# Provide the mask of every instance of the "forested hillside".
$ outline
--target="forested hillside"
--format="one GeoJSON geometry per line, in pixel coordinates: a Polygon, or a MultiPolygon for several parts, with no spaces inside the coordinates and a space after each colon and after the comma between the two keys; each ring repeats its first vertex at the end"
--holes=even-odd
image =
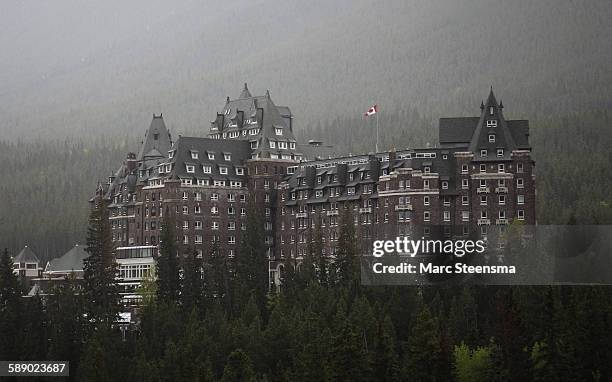
{"type": "Polygon", "coordinates": [[[226,95],[237,96],[243,82],[249,82],[254,93],[262,94],[269,88],[276,103],[290,105],[295,113],[297,127],[304,131],[319,121],[342,116],[359,116],[374,102],[384,110],[417,108],[422,114],[436,116],[472,111],[492,85],[514,112],[531,119],[560,112],[610,108],[612,90],[611,52],[607,36],[612,35],[612,9],[608,0],[578,2],[571,0],[513,1],[462,0],[404,1],[341,0],[337,1],[183,1],[171,2],[155,0],[89,2],[62,0],[46,3],[10,0],[3,4],[0,67],[0,135],[3,139],[28,138],[62,139],[68,135],[139,133],[144,120],[154,112],[163,112],[175,133],[193,131],[208,127],[208,122],[222,106],[226,95]]]}

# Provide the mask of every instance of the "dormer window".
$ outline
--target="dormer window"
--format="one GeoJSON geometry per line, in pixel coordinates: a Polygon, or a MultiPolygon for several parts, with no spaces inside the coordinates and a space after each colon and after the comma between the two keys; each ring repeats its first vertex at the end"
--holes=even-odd
{"type": "Polygon", "coordinates": [[[211,152],[209,152],[208,155],[208,159],[210,160],[214,160],[215,158],[215,154],[211,152]]]}
{"type": "Polygon", "coordinates": [[[448,190],[448,181],[443,181],[442,184],[442,189],[446,190],[447,188],[448,190]]]}
{"type": "Polygon", "coordinates": [[[199,157],[199,155],[197,151],[191,151],[191,158],[194,159],[198,159],[199,157]]]}
{"type": "Polygon", "coordinates": [[[424,168],[424,172],[425,174],[429,174],[431,169],[430,168],[429,166],[425,166],[424,168]]]}
{"type": "Polygon", "coordinates": [[[489,134],[488,136],[488,140],[490,143],[494,143],[496,140],[495,134],[489,134]]]}
{"type": "Polygon", "coordinates": [[[256,141],[252,141],[250,144],[251,149],[257,149],[258,145],[258,142],[256,141]]]}
{"type": "Polygon", "coordinates": [[[483,157],[487,157],[488,153],[489,152],[485,149],[482,149],[480,152],[480,156],[483,157]]]}
{"type": "Polygon", "coordinates": [[[159,133],[154,133],[153,138],[155,139],[153,140],[158,140],[159,138],[159,133]]]}
{"type": "Polygon", "coordinates": [[[295,142],[290,142],[289,145],[290,149],[294,150],[296,147],[296,146],[295,142]]]}
{"type": "Polygon", "coordinates": [[[467,164],[463,164],[462,166],[462,170],[461,170],[463,174],[467,174],[468,172],[468,166],[467,164]]]}
{"type": "Polygon", "coordinates": [[[172,159],[174,157],[175,151],[176,150],[172,150],[170,151],[169,152],[169,159],[172,159]]]}
{"type": "Polygon", "coordinates": [[[222,167],[219,167],[219,170],[220,174],[225,175],[229,174],[228,173],[228,168],[224,166],[220,166],[222,167]]]}
{"type": "Polygon", "coordinates": [[[212,166],[208,165],[204,165],[203,168],[203,172],[206,174],[210,174],[212,171],[212,166]]]}
{"type": "Polygon", "coordinates": [[[276,148],[276,142],[274,141],[270,141],[269,144],[270,148],[276,148]]]}
{"type": "Polygon", "coordinates": [[[195,173],[195,166],[193,165],[186,165],[186,169],[187,173],[195,173]]]}
{"type": "Polygon", "coordinates": [[[496,128],[497,126],[497,120],[487,120],[487,127],[490,128],[496,128]]]}
{"type": "Polygon", "coordinates": [[[278,142],[278,148],[281,149],[287,149],[287,142],[278,142]]]}
{"type": "Polygon", "coordinates": [[[244,175],[244,168],[236,168],[236,175],[244,175]]]}
{"type": "Polygon", "coordinates": [[[504,149],[502,148],[498,149],[497,150],[497,156],[499,157],[503,157],[504,155],[504,149]]]}
{"type": "Polygon", "coordinates": [[[282,128],[275,128],[275,134],[279,136],[282,136],[283,134],[282,128]]]}
{"type": "Polygon", "coordinates": [[[224,153],[224,160],[227,161],[231,161],[231,154],[227,153],[224,153]]]}
{"type": "Polygon", "coordinates": [[[480,172],[486,172],[486,165],[484,164],[480,164],[480,172]]]}
{"type": "Polygon", "coordinates": [[[490,115],[494,115],[494,107],[490,107],[489,109],[489,113],[490,115]]]}
{"type": "Polygon", "coordinates": [[[503,164],[498,164],[498,173],[504,173],[505,171],[505,165],[503,164]]]}

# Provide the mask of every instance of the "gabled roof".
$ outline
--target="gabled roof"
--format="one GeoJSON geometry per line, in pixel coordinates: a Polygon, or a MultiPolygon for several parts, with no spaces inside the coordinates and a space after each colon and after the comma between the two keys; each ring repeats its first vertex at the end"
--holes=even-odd
{"type": "Polygon", "coordinates": [[[251,98],[252,96],[249,90],[248,89],[246,81],[244,84],[244,87],[239,97],[239,98],[243,99],[244,98],[251,98]]]}
{"type": "Polygon", "coordinates": [[[89,255],[82,246],[77,244],[71,249],[61,257],[54,259],[48,262],[44,272],[58,272],[62,273],[79,272],[83,271],[84,267],[84,261],[89,255]]]}
{"type": "Polygon", "coordinates": [[[39,263],[39,260],[35,253],[26,245],[18,255],[14,258],[13,262],[16,263],[39,263]]]}

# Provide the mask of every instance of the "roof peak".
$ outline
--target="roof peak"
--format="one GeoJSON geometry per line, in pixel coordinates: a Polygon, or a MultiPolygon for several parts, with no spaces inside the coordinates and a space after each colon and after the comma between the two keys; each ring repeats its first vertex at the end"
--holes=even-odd
{"type": "Polygon", "coordinates": [[[239,98],[252,98],[252,95],[249,90],[246,82],[245,82],[241,93],[240,94],[239,98]]]}

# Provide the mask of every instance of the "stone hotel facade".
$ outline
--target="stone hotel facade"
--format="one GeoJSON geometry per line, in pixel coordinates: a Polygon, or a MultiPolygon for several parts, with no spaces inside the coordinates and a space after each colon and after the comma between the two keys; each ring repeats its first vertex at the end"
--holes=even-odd
{"type": "Polygon", "coordinates": [[[467,235],[475,228],[484,236],[491,225],[504,226],[516,220],[535,225],[535,174],[529,141],[529,125],[527,120],[506,120],[503,115],[503,103],[497,101],[492,89],[486,101],[481,103],[479,116],[439,119],[439,143],[435,148],[398,150],[342,157],[330,154],[330,148],[314,140],[304,145],[296,140],[293,128],[293,115],[288,107],[275,105],[268,92],[263,96],[252,96],[246,85],[239,96],[233,100],[228,97],[222,110],[212,120],[208,137],[178,137],[174,143],[161,115],[154,115],[138,153],[129,153],[119,169],[98,187],[97,194],[109,202],[114,241],[120,266],[141,267],[135,281],[143,277],[153,264],[151,257],[159,243],[161,221],[166,214],[172,214],[176,223],[177,242],[206,254],[216,241],[222,254],[232,257],[239,251],[248,205],[252,202],[264,216],[265,241],[270,265],[270,278],[277,283],[283,260],[290,258],[300,259],[306,252],[314,226],[319,225],[326,254],[333,258],[339,235],[341,209],[351,208],[362,252],[369,253],[371,240],[408,235],[440,235],[456,237],[467,235]]]}

